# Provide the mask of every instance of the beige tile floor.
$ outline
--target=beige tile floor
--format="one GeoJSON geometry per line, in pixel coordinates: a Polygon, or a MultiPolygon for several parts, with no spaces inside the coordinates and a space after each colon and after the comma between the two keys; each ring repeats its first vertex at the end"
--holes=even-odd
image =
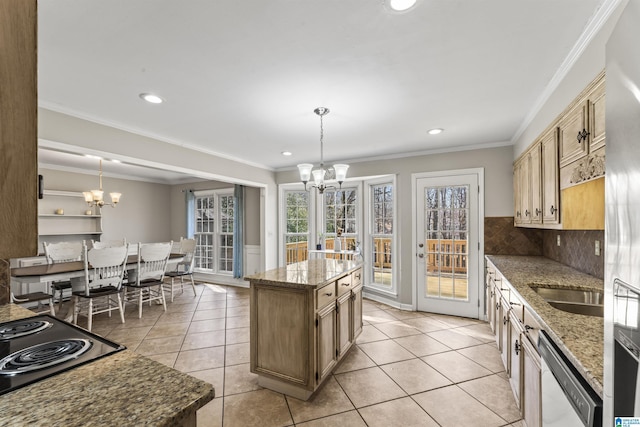
{"type": "Polygon", "coordinates": [[[249,289],[200,283],[195,297],[190,287],[163,311],[161,306],[144,306],[142,319],[138,319],[134,306],[126,307],[126,324],[121,324],[118,317],[95,316],[93,331],[122,344],[136,352],[213,384],[216,391],[216,398],[197,412],[198,426],[250,427],[291,426],[367,426],[372,427],[407,426],[521,426],[519,413],[488,323],[475,320],[427,313],[406,312],[369,300],[363,302],[364,328],[354,347],[315,396],[306,402],[259,387],[256,375],[249,372],[249,289]]]}

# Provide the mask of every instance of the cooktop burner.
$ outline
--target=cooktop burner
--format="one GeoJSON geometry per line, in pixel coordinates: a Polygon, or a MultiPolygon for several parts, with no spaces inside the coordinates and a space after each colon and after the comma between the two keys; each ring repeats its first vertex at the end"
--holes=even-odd
{"type": "Polygon", "coordinates": [[[48,315],[41,315],[33,317],[0,324],[0,395],[32,383],[87,363],[121,350],[125,347],[78,327],[48,315]]]}
{"type": "Polygon", "coordinates": [[[86,339],[67,339],[47,342],[23,349],[9,355],[0,361],[0,375],[16,375],[50,367],[77,358],[91,348],[92,342],[86,339]]]}
{"type": "Polygon", "coordinates": [[[0,340],[8,340],[31,334],[36,333],[53,326],[53,323],[45,320],[38,320],[24,319],[26,320],[17,321],[0,325],[0,340]]]}

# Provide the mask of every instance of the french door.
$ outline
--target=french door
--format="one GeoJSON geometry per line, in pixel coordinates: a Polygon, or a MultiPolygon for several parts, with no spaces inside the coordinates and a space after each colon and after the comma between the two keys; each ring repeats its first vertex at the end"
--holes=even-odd
{"type": "Polygon", "coordinates": [[[417,309],[422,311],[476,318],[480,317],[480,276],[479,272],[480,258],[479,230],[482,211],[479,201],[479,183],[482,178],[482,170],[456,171],[417,175],[415,182],[416,277],[417,309]]]}

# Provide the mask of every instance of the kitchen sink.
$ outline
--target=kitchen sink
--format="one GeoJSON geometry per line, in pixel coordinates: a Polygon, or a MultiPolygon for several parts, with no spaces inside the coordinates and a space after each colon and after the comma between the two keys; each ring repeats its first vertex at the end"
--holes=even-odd
{"type": "Polygon", "coordinates": [[[603,293],[595,290],[582,290],[572,289],[550,288],[535,286],[530,286],[532,290],[539,294],[543,298],[553,307],[560,310],[576,314],[604,317],[603,293]]]}

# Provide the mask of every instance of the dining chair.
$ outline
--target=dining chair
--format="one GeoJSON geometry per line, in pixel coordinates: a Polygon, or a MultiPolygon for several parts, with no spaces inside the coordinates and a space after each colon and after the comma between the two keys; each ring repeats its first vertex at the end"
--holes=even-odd
{"type": "MultiPolygon", "coordinates": [[[[83,241],[73,241],[71,242],[63,242],[53,243],[43,242],[44,252],[48,264],[53,264],[65,262],[80,261],[83,256],[83,241]]],[[[72,289],[74,285],[71,280],[64,280],[60,281],[55,281],[51,283],[51,294],[50,305],[54,304],[56,292],[59,294],[58,300],[59,310],[62,308],[64,291],[68,289],[72,289]]],[[[81,285],[82,280],[75,280],[77,289],[81,285]]]]}
{"type": "Polygon", "coordinates": [[[91,247],[96,248],[117,247],[126,245],[126,239],[122,239],[118,240],[114,240],[100,241],[91,240],[91,247]]]}
{"type": "Polygon", "coordinates": [[[152,243],[146,244],[138,243],[138,258],[136,270],[131,271],[128,280],[125,284],[125,303],[137,304],[139,318],[142,318],[142,307],[145,302],[151,304],[154,300],[163,305],[164,312],[166,309],[166,303],[163,290],[163,281],[168,260],[171,252],[172,242],[166,243],[152,243]]]}
{"type": "MultiPolygon", "coordinates": [[[[178,252],[184,255],[183,259],[176,264],[175,269],[172,269],[166,272],[165,276],[171,279],[170,283],[165,283],[165,288],[167,288],[170,293],[170,299],[172,303],[174,300],[174,281],[178,276],[180,279],[180,287],[181,293],[184,292],[184,284],[183,280],[185,276],[190,276],[191,284],[195,297],[197,294],[193,277],[193,272],[195,261],[196,239],[187,239],[181,238],[178,252]]],[[[176,288],[179,285],[175,285],[176,288]]]]}
{"type": "Polygon", "coordinates": [[[16,295],[11,290],[10,295],[10,302],[19,305],[24,304],[28,304],[30,305],[29,309],[36,313],[48,313],[55,317],[55,312],[51,294],[44,292],[33,292],[24,294],[16,295]],[[31,307],[31,303],[37,303],[35,308],[31,307]],[[46,301],[48,305],[43,304],[46,301]]]}
{"type": "Polygon", "coordinates": [[[121,296],[123,277],[126,265],[127,255],[127,246],[88,249],[83,244],[85,289],[72,292],[73,306],[73,323],[77,325],[77,316],[85,310],[88,318],[87,330],[91,331],[93,315],[106,312],[111,316],[111,310],[119,309],[121,323],[125,323],[123,304],[121,296]]]}

